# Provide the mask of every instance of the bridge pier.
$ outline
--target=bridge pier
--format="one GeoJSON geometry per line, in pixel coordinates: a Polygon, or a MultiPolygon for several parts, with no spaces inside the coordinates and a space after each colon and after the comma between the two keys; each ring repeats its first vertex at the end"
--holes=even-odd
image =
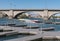
{"type": "Polygon", "coordinates": [[[43,13],[45,14],[41,17],[45,20],[48,20],[48,15],[49,17],[48,12],[48,10],[46,9],[45,8],[43,13]]]}
{"type": "Polygon", "coordinates": [[[12,19],[14,16],[14,11],[11,9],[9,12],[9,17],[8,15],[9,19],[12,19]]]}
{"type": "Polygon", "coordinates": [[[45,16],[41,17],[45,20],[48,20],[47,16],[45,16]]]}

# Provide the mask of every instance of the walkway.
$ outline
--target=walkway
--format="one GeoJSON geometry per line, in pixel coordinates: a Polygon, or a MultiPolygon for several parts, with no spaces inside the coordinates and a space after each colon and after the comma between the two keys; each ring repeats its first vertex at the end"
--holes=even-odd
{"type": "MultiPolygon", "coordinates": [[[[28,41],[40,38],[46,39],[47,38],[51,39],[49,38],[56,38],[60,39],[60,31],[42,31],[44,32],[37,30],[39,29],[24,29],[21,27],[12,27],[6,26],[8,27],[3,27],[1,26],[0,28],[3,29],[11,29],[16,31],[20,33],[30,33],[35,34],[35,35],[23,37],[21,38],[12,39],[8,40],[3,40],[6,41],[28,41]]],[[[1,34],[1,33],[0,32],[0,34],[1,34]]]]}

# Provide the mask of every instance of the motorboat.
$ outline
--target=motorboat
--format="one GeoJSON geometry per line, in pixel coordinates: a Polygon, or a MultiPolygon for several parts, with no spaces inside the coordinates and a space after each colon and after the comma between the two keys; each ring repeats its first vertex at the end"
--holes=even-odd
{"type": "Polygon", "coordinates": [[[42,21],[38,20],[26,19],[18,19],[21,21],[28,23],[42,23],[42,21]]]}

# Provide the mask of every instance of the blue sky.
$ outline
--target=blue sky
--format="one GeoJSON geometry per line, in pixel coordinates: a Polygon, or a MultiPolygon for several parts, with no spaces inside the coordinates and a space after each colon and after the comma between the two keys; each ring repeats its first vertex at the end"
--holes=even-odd
{"type": "Polygon", "coordinates": [[[51,9],[60,9],[60,0],[0,0],[0,9],[7,9],[8,7],[8,9],[12,8],[21,9],[46,9],[44,8],[48,9],[46,8],[51,9]]]}

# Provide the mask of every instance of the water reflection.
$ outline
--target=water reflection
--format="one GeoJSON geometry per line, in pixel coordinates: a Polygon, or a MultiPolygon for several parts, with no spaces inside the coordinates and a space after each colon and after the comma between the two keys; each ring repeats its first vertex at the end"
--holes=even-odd
{"type": "Polygon", "coordinates": [[[25,25],[25,23],[21,21],[16,19],[12,19],[4,18],[0,18],[0,25],[5,25],[12,24],[21,25],[25,25]]]}
{"type": "Polygon", "coordinates": [[[11,39],[20,38],[27,36],[29,35],[13,35],[11,36],[6,36],[0,37],[0,41],[3,41],[11,39]]]}

